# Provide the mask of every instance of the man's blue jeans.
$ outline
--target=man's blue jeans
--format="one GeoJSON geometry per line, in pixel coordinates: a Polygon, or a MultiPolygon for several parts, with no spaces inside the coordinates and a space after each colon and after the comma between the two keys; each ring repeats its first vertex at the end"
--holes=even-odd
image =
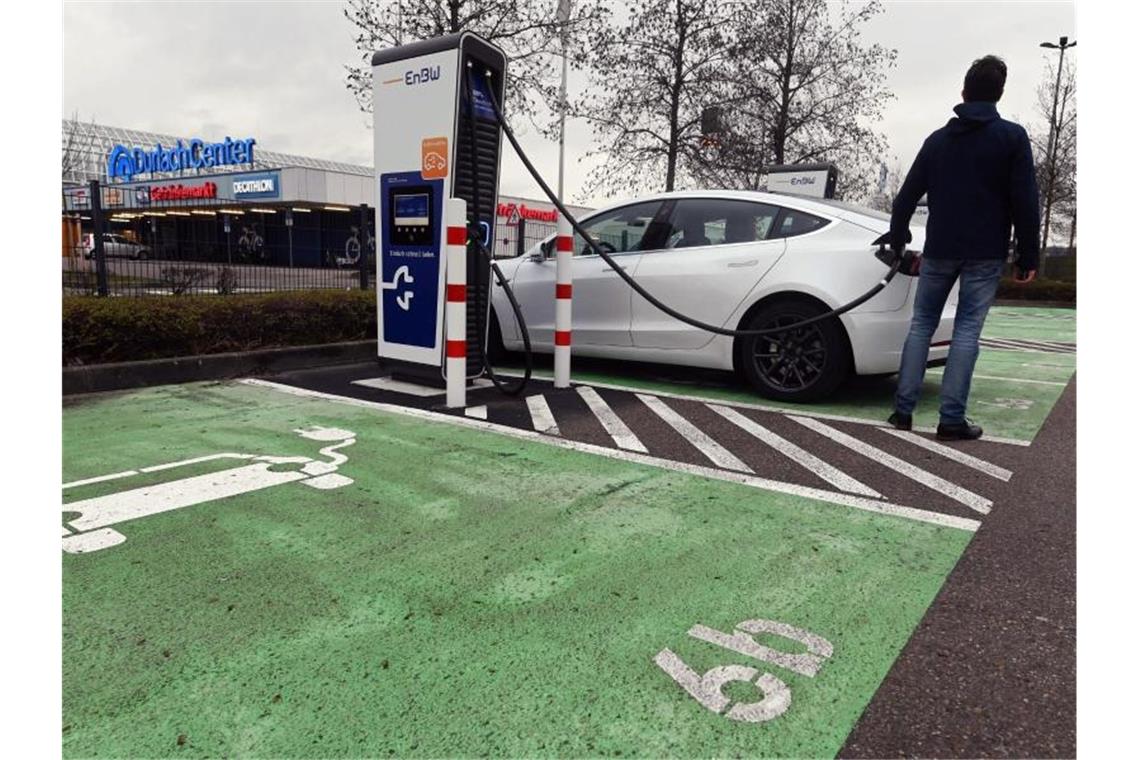
{"type": "Polygon", "coordinates": [[[995,298],[1004,264],[1002,260],[924,259],[921,266],[911,325],[902,353],[895,407],[899,413],[912,414],[920,395],[927,363],[931,339],[939,324],[946,301],[955,281],[961,278],[951,345],[941,385],[940,424],[956,424],[964,422],[972,376],[979,350],[978,342],[986,316],[995,298]]]}

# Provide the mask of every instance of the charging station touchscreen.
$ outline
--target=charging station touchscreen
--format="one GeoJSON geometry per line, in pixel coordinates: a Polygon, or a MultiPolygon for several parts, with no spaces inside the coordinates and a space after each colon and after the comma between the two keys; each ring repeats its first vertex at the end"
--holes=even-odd
{"type": "Polygon", "coordinates": [[[410,191],[393,192],[391,200],[391,225],[393,242],[400,244],[424,244],[430,242],[433,229],[431,222],[431,192],[420,189],[410,191]]]}
{"type": "Polygon", "coordinates": [[[424,180],[418,171],[380,175],[381,210],[381,270],[380,274],[383,321],[383,340],[387,343],[434,349],[437,344],[439,312],[438,292],[441,273],[440,226],[442,218],[443,187],[441,180],[424,180]]]}

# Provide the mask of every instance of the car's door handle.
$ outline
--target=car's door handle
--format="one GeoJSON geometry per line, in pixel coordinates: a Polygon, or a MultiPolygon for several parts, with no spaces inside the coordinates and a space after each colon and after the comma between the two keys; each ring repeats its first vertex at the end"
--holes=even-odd
{"type": "MultiPolygon", "coordinates": [[[[603,272],[614,271],[614,268],[610,267],[607,266],[602,269],[603,272]]],[[[623,266],[618,268],[622,269],[621,270],[625,271],[626,269],[627,268],[623,266]]]]}
{"type": "Polygon", "coordinates": [[[754,266],[759,263],[759,259],[751,259],[753,260],[730,262],[727,265],[728,268],[741,268],[754,266]]]}

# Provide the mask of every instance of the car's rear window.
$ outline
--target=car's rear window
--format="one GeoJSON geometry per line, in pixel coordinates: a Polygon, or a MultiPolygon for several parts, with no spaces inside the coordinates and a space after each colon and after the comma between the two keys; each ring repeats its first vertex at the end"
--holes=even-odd
{"type": "Polygon", "coordinates": [[[812,198],[813,201],[847,211],[858,213],[864,215],[883,221],[889,222],[891,218],[889,214],[864,206],[852,203],[834,199],[830,199],[812,198]]]}

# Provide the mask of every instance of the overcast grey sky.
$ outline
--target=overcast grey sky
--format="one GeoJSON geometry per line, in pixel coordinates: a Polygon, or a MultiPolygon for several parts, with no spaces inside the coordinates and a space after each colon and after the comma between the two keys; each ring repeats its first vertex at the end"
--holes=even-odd
{"type": "MultiPolygon", "coordinates": [[[[357,61],[350,24],[342,17],[343,2],[64,2],[64,116],[77,112],[83,120],[185,136],[254,136],[265,149],[372,165],[370,117],[360,112],[344,84],[344,66],[357,61]]],[[[1004,57],[1009,67],[1009,81],[999,109],[1007,118],[1034,120],[1035,89],[1042,79],[1046,53],[1038,43],[1063,35],[1078,38],[1072,2],[916,1],[887,0],[886,11],[865,27],[864,39],[898,49],[898,61],[887,82],[897,98],[888,106],[881,126],[889,141],[888,167],[896,155],[905,171],[925,136],[952,115],[965,70],[973,59],[990,52],[1004,57]]],[[[593,146],[588,125],[570,122],[567,139],[567,194],[576,201],[591,164],[576,160],[593,146]]],[[[540,191],[508,150],[503,169],[502,193],[538,198],[540,191]]],[[[524,146],[553,186],[557,175],[557,146],[532,133],[522,135],[524,146]]],[[[588,85],[582,76],[571,80],[572,92],[588,85]]],[[[582,199],[596,206],[604,197],[582,199]]]]}

